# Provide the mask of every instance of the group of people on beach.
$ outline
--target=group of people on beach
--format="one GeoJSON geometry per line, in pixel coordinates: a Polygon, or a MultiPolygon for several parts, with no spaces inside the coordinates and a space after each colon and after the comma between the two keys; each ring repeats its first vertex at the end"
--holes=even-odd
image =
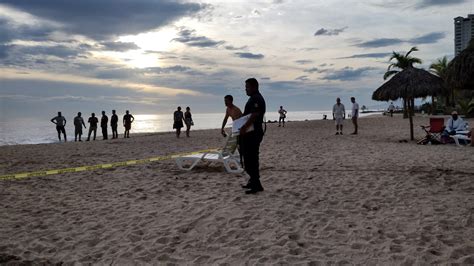
{"type": "MultiPolygon", "coordinates": [[[[333,114],[333,120],[335,120],[336,130],[336,134],[334,135],[343,135],[343,121],[344,121],[346,117],[346,113],[345,109],[344,104],[341,103],[341,99],[337,97],[336,102],[336,104],[334,104],[333,109],[332,116],[333,114]]],[[[358,135],[358,120],[357,122],[359,115],[359,104],[355,101],[355,97],[351,97],[350,99],[352,103],[352,106],[351,119],[354,126],[354,131],[350,134],[354,135],[358,135]]]]}
{"type": "MultiPolygon", "coordinates": [[[[65,129],[67,121],[60,111],[57,116],[52,118],[50,122],[55,123],[59,141],[61,141],[61,134],[63,134],[65,143],[67,141],[67,137],[65,129]]],[[[78,112],[76,117],[74,117],[75,141],[82,141],[81,137],[83,133],[82,128],[87,128],[83,118],[81,112],[78,112]]],[[[88,136],[86,141],[90,141],[91,134],[93,136],[93,140],[96,140],[96,135],[99,121],[95,114],[96,113],[92,113],[88,120],[89,125],[89,129],[88,136]]],[[[124,138],[129,138],[130,131],[132,123],[135,119],[131,113],[126,109],[126,113],[123,117],[123,125],[125,129],[124,134],[124,138]]],[[[101,119],[100,124],[102,130],[103,140],[108,140],[108,127],[109,119],[105,111],[102,111],[102,115],[101,119]]],[[[112,110],[112,115],[110,120],[110,124],[112,131],[112,138],[114,139],[118,138],[118,134],[117,130],[118,126],[118,117],[116,113],[116,110],[112,110]]]]}

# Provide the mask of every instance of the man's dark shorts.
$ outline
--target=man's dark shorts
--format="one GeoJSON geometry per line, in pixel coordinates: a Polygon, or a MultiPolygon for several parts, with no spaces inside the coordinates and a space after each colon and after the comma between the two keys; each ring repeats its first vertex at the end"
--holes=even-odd
{"type": "Polygon", "coordinates": [[[75,127],[75,133],[76,135],[81,134],[82,135],[83,134],[82,130],[82,126],[78,127],[75,127]]]}
{"type": "Polygon", "coordinates": [[[65,127],[63,126],[56,126],[56,129],[58,133],[62,133],[61,132],[65,134],[66,134],[65,127]]]}

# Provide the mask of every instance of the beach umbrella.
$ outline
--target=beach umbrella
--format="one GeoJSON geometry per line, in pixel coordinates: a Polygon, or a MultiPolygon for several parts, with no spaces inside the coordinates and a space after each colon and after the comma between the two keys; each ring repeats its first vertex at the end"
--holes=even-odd
{"type": "Polygon", "coordinates": [[[411,140],[414,140],[413,127],[413,121],[412,117],[414,105],[414,99],[423,97],[432,96],[442,92],[444,87],[443,80],[439,77],[432,74],[427,71],[413,67],[410,67],[398,73],[376,90],[374,92],[372,96],[372,100],[383,101],[396,100],[400,98],[406,100],[410,124],[410,134],[411,140]]]}
{"type": "Polygon", "coordinates": [[[448,65],[446,75],[446,81],[447,85],[458,89],[465,90],[474,90],[474,39],[472,39],[468,47],[455,57],[448,65]]]}

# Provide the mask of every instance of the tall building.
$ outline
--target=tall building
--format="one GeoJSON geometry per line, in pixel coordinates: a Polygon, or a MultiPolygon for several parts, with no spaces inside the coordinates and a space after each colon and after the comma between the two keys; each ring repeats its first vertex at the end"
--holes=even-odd
{"type": "Polygon", "coordinates": [[[466,17],[468,18],[458,17],[454,18],[455,30],[455,55],[457,55],[468,46],[470,40],[473,38],[474,34],[474,14],[470,14],[466,17]]]}

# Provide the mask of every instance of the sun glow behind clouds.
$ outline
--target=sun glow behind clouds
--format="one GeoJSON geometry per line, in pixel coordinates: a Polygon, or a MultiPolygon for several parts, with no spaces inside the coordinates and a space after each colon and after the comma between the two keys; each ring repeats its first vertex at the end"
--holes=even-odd
{"type": "Polygon", "coordinates": [[[142,49],[140,50],[131,50],[121,54],[121,58],[126,60],[127,65],[138,68],[161,66],[159,59],[156,54],[152,53],[147,53],[147,51],[162,52],[166,52],[171,50],[174,48],[173,39],[177,37],[176,32],[174,28],[164,28],[159,31],[146,33],[135,35],[124,36],[120,37],[118,41],[125,42],[133,42],[142,49]]]}

